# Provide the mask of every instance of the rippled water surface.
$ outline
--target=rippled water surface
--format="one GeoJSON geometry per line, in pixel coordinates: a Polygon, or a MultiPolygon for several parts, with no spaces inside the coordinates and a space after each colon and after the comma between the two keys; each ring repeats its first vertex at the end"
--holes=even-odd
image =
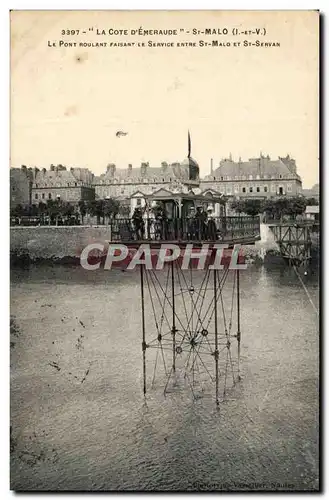
{"type": "MultiPolygon", "coordinates": [[[[241,272],[242,343],[241,360],[242,381],[232,389],[218,411],[212,397],[193,400],[189,388],[164,396],[160,385],[149,391],[144,402],[142,391],[141,318],[139,274],[114,271],[87,272],[80,268],[40,267],[13,271],[11,279],[11,422],[12,426],[11,487],[17,490],[163,490],[210,489],[314,489],[318,487],[318,410],[319,334],[318,319],[299,281],[289,269],[251,269],[241,272]]],[[[304,279],[314,304],[318,307],[318,286],[316,277],[308,275],[304,279]]]]}

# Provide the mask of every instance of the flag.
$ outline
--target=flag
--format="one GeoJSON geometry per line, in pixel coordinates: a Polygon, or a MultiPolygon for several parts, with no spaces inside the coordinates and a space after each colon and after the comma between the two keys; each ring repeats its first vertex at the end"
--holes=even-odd
{"type": "Polygon", "coordinates": [[[116,133],[116,137],[121,138],[119,137],[126,136],[128,133],[122,131],[117,131],[116,133]]]}

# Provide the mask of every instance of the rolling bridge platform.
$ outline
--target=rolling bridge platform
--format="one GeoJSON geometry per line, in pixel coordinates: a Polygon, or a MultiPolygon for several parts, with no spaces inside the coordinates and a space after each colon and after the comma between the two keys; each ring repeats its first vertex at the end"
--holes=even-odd
{"type": "MultiPolygon", "coordinates": [[[[219,268],[208,262],[201,270],[190,264],[186,270],[182,265],[182,259],[168,260],[161,269],[149,269],[140,263],[141,331],[143,393],[145,397],[148,387],[163,389],[164,395],[190,389],[194,400],[214,395],[217,407],[222,403],[229,390],[241,379],[240,368],[241,336],[240,269],[224,265],[219,268]]],[[[111,244],[123,244],[133,249],[147,243],[151,250],[157,252],[163,243],[176,244],[184,254],[190,244],[197,248],[207,243],[210,253],[216,254],[216,244],[224,244],[231,249],[236,245],[251,245],[261,238],[259,217],[228,217],[225,213],[225,200],[221,197],[176,193],[162,191],[145,197],[144,202],[136,205],[130,218],[113,220],[111,226],[111,244]]]]}

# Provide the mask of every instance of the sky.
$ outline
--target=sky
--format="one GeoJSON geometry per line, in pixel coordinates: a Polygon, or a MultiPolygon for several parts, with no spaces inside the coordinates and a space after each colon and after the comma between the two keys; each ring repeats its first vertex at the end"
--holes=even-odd
{"type": "Polygon", "coordinates": [[[143,11],[75,11],[17,11],[11,13],[11,168],[24,165],[49,168],[50,164],[62,164],[68,167],[89,167],[97,176],[104,172],[109,162],[125,169],[130,162],[136,168],[144,160],[155,166],[163,162],[183,161],[187,154],[187,134],[190,129],[192,144],[192,155],[199,163],[201,176],[209,174],[211,157],[216,167],[221,159],[231,155],[236,160],[260,156],[260,152],[273,158],[290,154],[295,160],[305,188],[313,186],[319,179],[318,56],[318,14],[314,11],[269,11],[265,12],[229,11],[143,11]],[[147,47],[148,42],[193,42],[213,40],[224,42],[240,41],[240,47],[147,47]],[[112,36],[107,33],[111,29],[178,29],[178,35],[112,36]],[[136,47],[79,47],[79,42],[134,42],[136,47]],[[228,29],[229,35],[191,35],[193,29],[228,29]],[[232,35],[232,29],[253,30],[257,27],[266,29],[266,35],[232,35]],[[243,47],[243,40],[280,43],[280,47],[243,47]],[[79,35],[61,35],[61,29],[80,29],[79,35]],[[77,47],[59,47],[59,40],[77,42],[77,47]],[[126,137],[115,137],[118,130],[127,131],[126,137]],[[97,35],[97,30],[106,30],[107,35],[97,35]],[[143,41],[146,47],[137,47],[143,41]]]}

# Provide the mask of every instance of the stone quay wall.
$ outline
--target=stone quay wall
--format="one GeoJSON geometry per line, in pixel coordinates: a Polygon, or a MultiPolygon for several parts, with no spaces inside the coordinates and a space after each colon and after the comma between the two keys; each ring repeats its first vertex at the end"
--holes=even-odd
{"type": "Polygon", "coordinates": [[[32,261],[45,260],[59,260],[69,258],[74,259],[79,258],[82,250],[89,244],[94,242],[107,243],[111,238],[111,231],[109,226],[15,226],[10,228],[10,250],[11,256],[16,258],[25,257],[32,261]]]}
{"type": "MultiPolygon", "coordinates": [[[[99,242],[105,244],[111,240],[111,231],[109,226],[14,226],[10,228],[10,248],[11,256],[17,259],[25,258],[30,261],[51,260],[55,261],[69,259],[79,259],[82,250],[89,244],[93,242],[99,242]]],[[[261,240],[252,245],[244,246],[243,252],[249,261],[253,262],[254,260],[263,261],[267,252],[270,251],[275,252],[279,250],[272,232],[266,224],[261,224],[261,240]]]]}

